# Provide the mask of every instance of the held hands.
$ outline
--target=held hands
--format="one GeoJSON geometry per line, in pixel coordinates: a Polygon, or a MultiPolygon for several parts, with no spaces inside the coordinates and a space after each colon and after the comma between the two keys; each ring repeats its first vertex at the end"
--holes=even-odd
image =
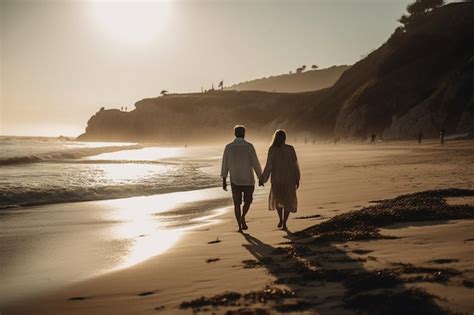
{"type": "Polygon", "coordinates": [[[258,182],[259,186],[264,187],[264,183],[260,178],[258,182]]]}

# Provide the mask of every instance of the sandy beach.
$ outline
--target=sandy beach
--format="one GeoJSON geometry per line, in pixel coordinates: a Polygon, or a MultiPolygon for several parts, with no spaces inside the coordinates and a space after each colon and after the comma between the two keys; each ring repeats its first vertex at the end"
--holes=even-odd
{"type": "MultiPolygon", "coordinates": [[[[256,189],[256,198],[247,217],[249,229],[245,234],[238,233],[232,209],[226,205],[221,205],[225,210],[204,225],[186,231],[162,253],[135,264],[32,298],[22,299],[0,310],[0,314],[190,314],[194,312],[225,314],[270,314],[279,312],[303,314],[355,314],[359,311],[370,312],[374,295],[389,304],[415,297],[419,303],[419,314],[433,314],[449,311],[470,314],[474,311],[474,225],[472,219],[435,219],[415,222],[396,222],[392,225],[374,225],[374,231],[385,237],[343,239],[315,242],[313,231],[306,235],[297,232],[342,214],[376,205],[392,205],[380,201],[406,194],[438,189],[474,189],[474,143],[470,141],[452,141],[443,146],[434,140],[418,145],[413,142],[399,142],[368,144],[313,145],[299,143],[295,145],[302,172],[298,212],[289,218],[289,232],[278,230],[276,213],[266,209],[269,185],[256,189]],[[368,279],[369,286],[348,279],[368,279]]],[[[474,204],[473,197],[463,197],[460,191],[439,194],[458,194],[457,198],[446,198],[449,205],[474,204]]],[[[262,165],[266,158],[266,146],[258,144],[257,150],[262,165]]],[[[129,208],[144,206],[139,199],[129,198],[129,208]]],[[[424,195],[413,197],[415,209],[419,198],[426,200],[424,195]]],[[[378,209],[367,208],[369,214],[378,209]]]]}

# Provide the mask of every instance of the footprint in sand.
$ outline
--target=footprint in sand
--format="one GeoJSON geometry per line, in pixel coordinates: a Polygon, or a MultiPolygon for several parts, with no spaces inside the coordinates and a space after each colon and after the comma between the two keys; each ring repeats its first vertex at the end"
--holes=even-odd
{"type": "Polygon", "coordinates": [[[138,296],[145,296],[152,295],[155,293],[151,291],[146,291],[148,292],[143,292],[138,294],[138,296]]]}
{"type": "Polygon", "coordinates": [[[73,301],[80,300],[84,300],[88,297],[84,297],[81,296],[77,297],[73,297],[66,299],[68,300],[72,300],[70,301],[75,300],[73,301]]]}
{"type": "Polygon", "coordinates": [[[220,238],[216,238],[216,240],[208,242],[208,244],[214,244],[222,242],[218,239],[220,238]]]}
{"type": "Polygon", "coordinates": [[[452,263],[459,262],[459,259],[454,259],[445,258],[441,259],[437,259],[429,261],[430,262],[436,264],[447,264],[452,263]]]}

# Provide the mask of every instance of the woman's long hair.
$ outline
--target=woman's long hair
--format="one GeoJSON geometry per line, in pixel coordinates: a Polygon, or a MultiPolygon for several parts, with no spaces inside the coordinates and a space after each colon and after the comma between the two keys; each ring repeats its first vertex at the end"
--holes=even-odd
{"type": "Polygon", "coordinates": [[[283,129],[279,129],[277,130],[276,130],[273,136],[272,142],[270,147],[281,147],[284,143],[285,145],[286,137],[286,133],[283,129]]]}

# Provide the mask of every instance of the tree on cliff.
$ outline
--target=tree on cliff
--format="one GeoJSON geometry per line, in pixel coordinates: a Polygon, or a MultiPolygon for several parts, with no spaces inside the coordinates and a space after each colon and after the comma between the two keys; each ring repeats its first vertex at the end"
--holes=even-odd
{"type": "Polygon", "coordinates": [[[406,27],[420,16],[425,14],[445,4],[445,0],[417,0],[407,6],[407,13],[401,16],[398,21],[406,27]]]}
{"type": "Polygon", "coordinates": [[[159,93],[163,96],[167,95],[168,91],[167,90],[163,90],[159,93]]]}
{"type": "Polygon", "coordinates": [[[296,73],[299,74],[305,71],[306,69],[306,65],[304,65],[296,69],[296,73]]]}

